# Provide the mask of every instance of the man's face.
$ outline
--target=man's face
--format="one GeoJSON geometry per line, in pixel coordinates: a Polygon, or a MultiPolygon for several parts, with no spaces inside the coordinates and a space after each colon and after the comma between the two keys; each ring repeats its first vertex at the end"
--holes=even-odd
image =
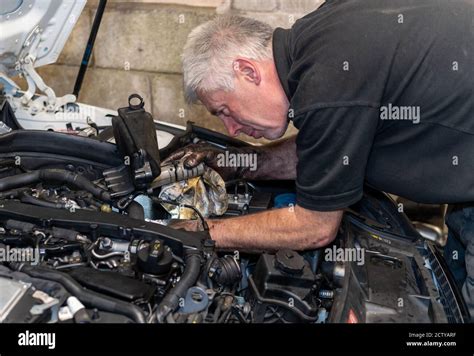
{"type": "Polygon", "coordinates": [[[280,138],[286,131],[288,124],[287,116],[289,105],[278,78],[276,72],[272,73],[271,63],[263,64],[259,62],[259,68],[248,69],[242,72],[238,70],[234,81],[234,90],[230,92],[222,91],[217,91],[210,93],[200,93],[199,98],[206,107],[208,111],[222,120],[231,136],[237,136],[240,132],[258,139],[263,137],[270,140],[280,138]],[[258,71],[258,73],[251,72],[254,70],[258,71]]]}

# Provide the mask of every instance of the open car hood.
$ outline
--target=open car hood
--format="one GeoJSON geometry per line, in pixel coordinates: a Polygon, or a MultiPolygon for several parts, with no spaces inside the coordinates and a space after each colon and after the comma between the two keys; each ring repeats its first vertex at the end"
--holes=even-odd
{"type": "Polygon", "coordinates": [[[2,0],[0,8],[0,71],[11,77],[17,75],[20,70],[20,63],[29,57],[34,67],[38,67],[52,63],[56,61],[66,42],[86,3],[86,0],[2,0]]]}

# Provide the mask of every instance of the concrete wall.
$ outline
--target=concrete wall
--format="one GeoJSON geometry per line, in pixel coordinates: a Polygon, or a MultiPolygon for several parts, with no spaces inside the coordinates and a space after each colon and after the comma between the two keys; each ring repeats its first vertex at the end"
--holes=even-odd
{"type": "MultiPolygon", "coordinates": [[[[127,0],[109,0],[96,41],[91,62],[84,81],[79,98],[79,102],[115,109],[126,105],[129,94],[137,92],[144,97],[147,109],[152,112],[155,119],[184,125],[189,119],[203,126],[225,132],[225,128],[218,119],[209,115],[200,104],[190,107],[184,103],[183,96],[180,55],[188,34],[197,25],[210,19],[218,13],[236,13],[262,20],[272,25],[289,28],[296,19],[317,8],[324,0],[127,0]]],[[[94,17],[97,0],[88,2],[73,31],[57,63],[39,69],[40,73],[47,83],[60,95],[71,93],[94,17]]],[[[291,127],[287,134],[295,133],[295,129],[291,127]]],[[[249,139],[243,135],[241,139],[249,139]]]]}

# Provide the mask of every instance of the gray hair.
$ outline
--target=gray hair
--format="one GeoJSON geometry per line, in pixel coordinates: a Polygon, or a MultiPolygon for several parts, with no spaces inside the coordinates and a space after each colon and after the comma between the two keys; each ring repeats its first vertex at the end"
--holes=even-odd
{"type": "Polygon", "coordinates": [[[198,100],[197,91],[210,92],[218,90],[232,91],[234,87],[234,74],[233,65],[235,58],[240,57],[255,60],[264,60],[272,58],[271,40],[273,33],[272,27],[262,22],[253,19],[232,15],[222,15],[197,27],[190,33],[182,55],[183,63],[185,97],[188,103],[193,103],[198,100]]]}

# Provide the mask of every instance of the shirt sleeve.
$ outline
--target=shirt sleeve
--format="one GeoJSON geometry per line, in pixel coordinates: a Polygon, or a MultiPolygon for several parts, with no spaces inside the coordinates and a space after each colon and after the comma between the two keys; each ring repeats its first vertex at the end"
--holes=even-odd
{"type": "Polygon", "coordinates": [[[344,209],[362,198],[366,167],[372,146],[379,119],[379,110],[373,107],[361,106],[351,106],[349,107],[324,108],[313,110],[295,117],[294,124],[299,130],[296,141],[298,162],[296,183],[297,205],[307,209],[321,211],[331,211],[344,209]]]}

